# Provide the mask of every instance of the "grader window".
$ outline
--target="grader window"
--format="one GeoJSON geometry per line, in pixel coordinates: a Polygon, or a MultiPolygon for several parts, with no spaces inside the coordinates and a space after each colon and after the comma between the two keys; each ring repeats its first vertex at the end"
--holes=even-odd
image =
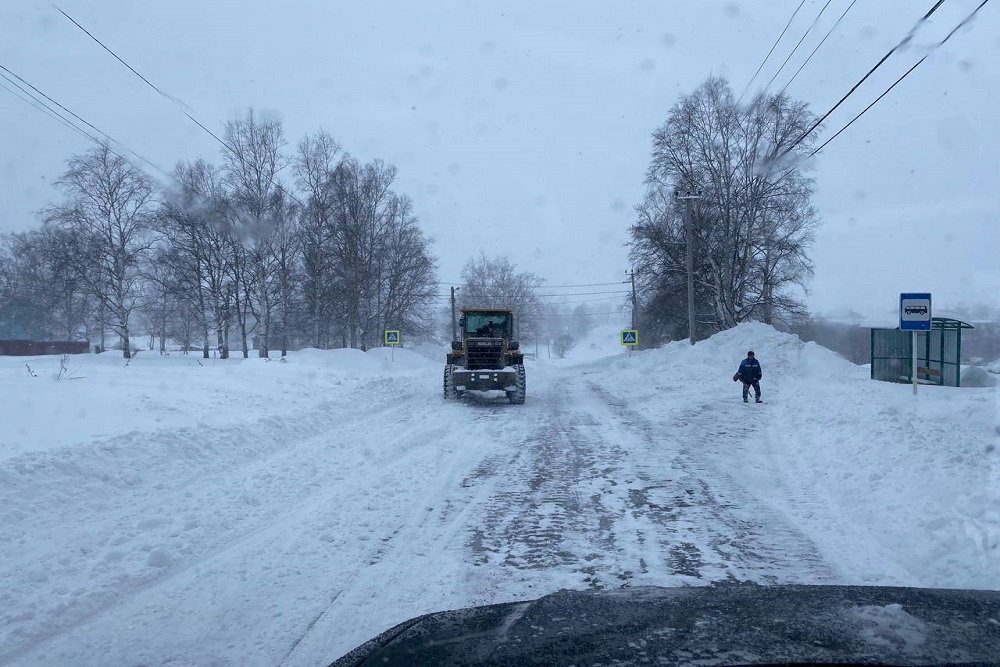
{"type": "Polygon", "coordinates": [[[485,313],[469,312],[464,315],[466,334],[470,336],[493,337],[509,337],[510,331],[509,315],[505,313],[489,312],[485,313]]]}

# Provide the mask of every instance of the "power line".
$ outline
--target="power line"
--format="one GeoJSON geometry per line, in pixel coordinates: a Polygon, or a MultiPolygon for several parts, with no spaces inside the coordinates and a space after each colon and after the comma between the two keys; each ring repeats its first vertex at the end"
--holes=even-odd
{"type": "Polygon", "coordinates": [[[184,114],[218,142],[231,151],[235,152],[232,147],[208,128],[186,111],[183,107],[191,108],[178,98],[167,93],[154,84],[134,68],[72,17],[56,5],[55,9],[117,60],[151,88],[166,99],[179,106],[184,114]]]}
{"type": "MultiPolygon", "coordinates": [[[[629,290],[617,290],[615,291],[585,292],[556,294],[536,294],[530,295],[536,298],[559,298],[575,296],[610,295],[616,295],[608,298],[618,298],[619,295],[628,294],[629,290]]],[[[485,293],[480,296],[484,299],[497,299],[520,298],[526,296],[526,294],[499,294],[485,293]]],[[[450,294],[424,294],[429,298],[450,298],[450,294]]],[[[465,295],[460,294],[459,297],[463,299],[465,295]]]]}
{"type": "Polygon", "coordinates": [[[109,136],[98,128],[64,106],[12,71],[0,63],[0,69],[17,79],[17,80],[30,88],[36,93],[89,127],[109,140],[114,140],[109,136]]]}
{"type": "Polygon", "coordinates": [[[545,286],[546,289],[561,288],[595,287],[613,286],[622,284],[620,280],[617,282],[602,283],[592,284],[568,285],[559,285],[545,286]]]}
{"type": "Polygon", "coordinates": [[[765,92],[774,81],[785,66],[793,56],[803,42],[817,24],[820,19],[832,0],[827,0],[816,17],[799,40],[768,82],[764,87],[765,92]]]}
{"type": "Polygon", "coordinates": [[[616,302],[623,306],[624,302],[621,297],[600,297],[600,298],[577,300],[559,303],[554,303],[550,302],[541,305],[547,308],[559,308],[565,306],[605,302],[616,302]]]}
{"type": "Polygon", "coordinates": [[[551,306],[559,306],[601,302],[606,301],[611,301],[620,300],[624,298],[621,294],[616,296],[594,298],[592,299],[576,300],[564,302],[550,302],[544,305],[551,306]]]}
{"type": "MultiPolygon", "coordinates": [[[[621,310],[604,310],[606,311],[586,312],[585,315],[592,317],[599,317],[618,316],[623,314],[621,310]]],[[[541,317],[545,319],[552,318],[570,318],[580,316],[576,313],[566,313],[546,312],[541,317]]]]}
{"type": "Polygon", "coordinates": [[[87,139],[96,141],[96,139],[84,131],[50,108],[46,106],[30,95],[21,85],[4,73],[0,71],[0,78],[3,78],[16,88],[16,90],[0,82],[0,86],[13,95],[72,130],[79,133],[87,139]]]}
{"type": "Polygon", "coordinates": [[[628,290],[615,290],[613,291],[585,292],[573,293],[551,294],[538,294],[537,297],[552,297],[575,296],[586,296],[608,294],[615,294],[628,293],[628,290]]]}
{"type": "MultiPolygon", "coordinates": [[[[156,92],[177,106],[184,115],[245,165],[245,161],[240,153],[232,146],[220,137],[186,110],[187,105],[174,96],[170,95],[155,85],[72,17],[56,5],[55,8],[65,17],[86,34],[119,62],[156,92]]],[[[274,184],[277,190],[286,195],[305,209],[306,205],[291,192],[286,189],[276,180],[274,184]]]]}
{"type": "MultiPolygon", "coordinates": [[[[879,96],[836,133],[828,139],[821,145],[810,153],[809,157],[812,157],[820,151],[842,133],[884,97],[904,79],[928,58],[931,54],[927,53],[901,76],[879,96]]],[[[942,46],[959,30],[971,21],[984,5],[991,0],[984,0],[939,42],[933,45],[932,51],[942,46]]]]}
{"type": "Polygon", "coordinates": [[[124,65],[148,85],[162,95],[169,98],[168,95],[153,84],[142,75],[123,60],[113,51],[105,45],[91,33],[74,19],[59,7],[54,5],[55,9],[90,37],[124,65]]]}
{"type": "Polygon", "coordinates": [[[910,42],[918,29],[929,17],[935,13],[945,0],[937,0],[933,7],[915,23],[905,37],[888,51],[853,87],[830,109],[814,122],[812,126],[808,129],[787,148],[782,152],[780,157],[785,156],[814,131],[828,117],[838,108],[890,57],[898,50],[910,42]]]}
{"type": "MultiPolygon", "coordinates": [[[[169,178],[176,180],[173,176],[149,160],[114,138],[60,103],[2,64],[0,64],[0,70],[14,77],[19,82],[29,87],[37,96],[15,82],[7,76],[0,73],[3,78],[12,83],[45,108],[43,112],[47,111],[49,115],[56,114],[58,118],[88,139],[98,144],[103,143],[95,137],[91,135],[50,106],[48,101],[92,129],[111,143],[120,146],[140,160],[169,178]]],[[[130,161],[109,146],[109,151],[123,160],[130,161]]],[[[32,104],[37,110],[39,105],[32,104]]]]}
{"type": "Polygon", "coordinates": [[[784,92],[787,88],[795,79],[802,70],[809,62],[815,54],[830,36],[838,26],[842,20],[855,4],[858,0],[852,0],[850,4],[844,11],[819,43],[813,50],[806,59],[799,67],[789,80],[782,88],[779,94],[784,92]]]}
{"type": "MultiPolygon", "coordinates": [[[[619,282],[597,283],[569,285],[545,285],[542,287],[546,290],[554,289],[594,287],[616,286],[621,284],[620,280],[619,282]]],[[[466,283],[453,283],[441,281],[437,281],[437,284],[448,286],[466,287],[466,283]]]]}
{"type": "Polygon", "coordinates": [[[863,110],[858,114],[842,128],[809,154],[809,158],[813,156],[821,150],[849,127],[884,97],[907,76],[913,71],[928,57],[924,56],[900,77],[894,83],[863,110]]]}
{"type": "Polygon", "coordinates": [[[786,33],[797,14],[804,4],[806,0],[802,0],[794,11],[785,26],[756,71],[749,81],[743,92],[737,101],[737,105],[742,100],[751,86],[754,80],[760,72],[780,41],[786,33]]]}

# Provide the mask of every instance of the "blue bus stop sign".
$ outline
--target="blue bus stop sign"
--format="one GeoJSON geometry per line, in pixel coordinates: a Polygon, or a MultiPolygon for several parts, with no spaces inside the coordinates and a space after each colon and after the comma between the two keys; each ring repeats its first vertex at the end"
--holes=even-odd
{"type": "Polygon", "coordinates": [[[900,331],[930,331],[932,313],[931,308],[931,293],[900,293],[900,331]]]}

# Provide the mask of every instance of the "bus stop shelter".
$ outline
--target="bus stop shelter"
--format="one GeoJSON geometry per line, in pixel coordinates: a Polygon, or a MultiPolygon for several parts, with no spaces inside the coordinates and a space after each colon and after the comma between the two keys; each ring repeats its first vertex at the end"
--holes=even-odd
{"type": "Polygon", "coordinates": [[[917,357],[917,383],[956,387],[960,386],[961,334],[964,329],[973,329],[972,325],[957,319],[945,317],[932,317],[930,331],[916,331],[916,343],[914,347],[912,331],[901,331],[898,327],[871,327],[871,378],[875,380],[902,383],[912,383],[913,355],[917,357]]]}

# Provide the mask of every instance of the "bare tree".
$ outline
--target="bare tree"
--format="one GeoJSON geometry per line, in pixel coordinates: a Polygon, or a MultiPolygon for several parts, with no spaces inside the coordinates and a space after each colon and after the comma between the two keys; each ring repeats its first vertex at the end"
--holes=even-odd
{"type": "Polygon", "coordinates": [[[293,323],[293,315],[300,275],[299,267],[301,247],[297,224],[299,217],[295,206],[282,191],[275,205],[275,218],[276,224],[271,240],[271,247],[273,254],[272,274],[274,298],[281,354],[282,358],[287,355],[293,323]]]}
{"type": "Polygon", "coordinates": [[[51,306],[52,296],[47,290],[36,292],[37,285],[31,283],[30,276],[40,264],[30,252],[24,253],[30,245],[31,236],[27,234],[7,236],[0,250],[0,338],[11,339],[44,339],[48,337],[48,310],[51,306]]]}
{"type": "Polygon", "coordinates": [[[143,256],[150,248],[149,222],[153,200],[153,190],[149,179],[140,171],[118,155],[105,143],[71,158],[67,170],[56,184],[65,194],[66,201],[45,211],[46,219],[70,231],[74,238],[77,252],[70,256],[76,278],[98,302],[100,325],[108,326],[120,337],[124,358],[130,358],[130,316],[141,300],[142,285],[139,267],[143,256]]]}
{"type": "Polygon", "coordinates": [[[463,304],[473,307],[500,307],[512,309],[515,313],[515,324],[518,329],[513,333],[519,337],[529,332],[537,332],[542,316],[542,305],[535,291],[544,281],[531,272],[518,272],[514,263],[507,257],[488,258],[484,252],[479,257],[471,259],[464,267],[461,275],[465,284],[460,292],[463,304]]]}
{"type": "Polygon", "coordinates": [[[566,354],[576,346],[577,340],[572,334],[567,331],[563,331],[555,336],[552,342],[552,350],[560,360],[565,358],[566,354]]]}
{"type": "Polygon", "coordinates": [[[701,190],[703,194],[694,211],[693,220],[697,311],[702,324],[718,331],[750,318],[768,323],[791,320],[804,310],[790,287],[804,287],[812,271],[806,252],[818,219],[810,201],[814,187],[799,158],[811,150],[812,140],[808,137],[794,146],[814,120],[804,104],[793,101],[783,94],[760,96],[744,106],[737,103],[724,79],[711,78],[691,94],[683,97],[671,110],[666,123],[654,133],[652,159],[647,178],[649,193],[637,210],[638,219],[631,232],[632,258],[642,266],[647,289],[646,306],[675,297],[680,279],[686,279],[684,234],[684,218],[672,196],[674,189],[701,190]]]}
{"type": "Polygon", "coordinates": [[[339,143],[328,133],[321,131],[314,135],[305,137],[299,144],[294,163],[294,171],[297,183],[306,196],[305,207],[300,216],[298,225],[302,262],[302,297],[309,328],[311,345],[321,348],[330,347],[338,328],[333,316],[346,310],[342,303],[343,290],[339,289],[335,265],[337,257],[337,221],[334,216],[343,204],[334,181],[334,176],[341,160],[339,143]]]}
{"type": "Polygon", "coordinates": [[[235,261],[232,266],[234,283],[237,290],[237,303],[244,357],[248,356],[248,315],[252,315],[260,330],[259,356],[269,357],[269,342],[276,299],[280,299],[275,283],[277,257],[275,237],[280,227],[290,223],[286,216],[290,210],[284,200],[287,196],[277,177],[288,161],[281,151],[285,145],[282,124],[278,119],[258,118],[251,108],[244,118],[231,120],[226,126],[224,160],[231,205],[229,209],[235,261]]]}
{"type": "Polygon", "coordinates": [[[208,359],[213,333],[221,358],[228,359],[229,316],[232,307],[230,281],[231,243],[226,222],[227,201],[222,180],[221,170],[202,161],[191,163],[179,163],[173,174],[180,186],[167,193],[156,217],[156,225],[161,235],[163,252],[158,261],[170,267],[181,302],[178,313],[195,318],[202,344],[202,356],[208,359]]]}
{"type": "Polygon", "coordinates": [[[402,329],[415,336],[425,336],[431,334],[433,327],[433,307],[436,282],[436,264],[429,250],[430,243],[419,228],[413,213],[413,204],[409,197],[394,195],[387,210],[388,224],[380,243],[378,280],[379,284],[379,295],[380,329],[402,329]]]}
{"type": "Polygon", "coordinates": [[[378,344],[379,306],[379,244],[387,229],[390,216],[387,210],[391,205],[394,197],[391,187],[396,175],[395,168],[380,161],[364,164],[352,159],[346,159],[337,168],[334,177],[334,185],[341,203],[337,211],[335,229],[336,261],[334,267],[340,288],[344,291],[347,344],[364,349],[378,344]]]}
{"type": "Polygon", "coordinates": [[[582,337],[587,335],[594,327],[594,319],[585,304],[578,304],[573,310],[572,321],[574,330],[578,336],[582,337]]]}
{"type": "Polygon", "coordinates": [[[167,189],[156,206],[148,180],[106,146],[74,158],[59,185],[66,191],[66,203],[46,209],[44,230],[15,240],[31,261],[18,261],[13,251],[0,259],[0,314],[17,312],[18,322],[28,322],[29,308],[68,331],[94,326],[102,337],[108,327],[121,337],[127,357],[130,321],[141,316],[144,327],[163,342],[169,335],[185,344],[198,339],[207,358],[213,336],[224,359],[229,355],[230,326],[238,327],[244,356],[249,354],[249,336],[259,332],[255,343],[262,357],[279,344],[284,355],[292,344],[307,341],[325,348],[333,342],[365,348],[380,344],[383,328],[399,328],[418,336],[430,332],[436,288],[436,262],[418,222],[412,200],[391,190],[397,170],[381,161],[363,163],[341,155],[338,143],[323,131],[302,141],[294,163],[296,180],[309,202],[304,205],[281,184],[284,140],[280,121],[260,118],[252,111],[226,125],[224,166],[217,168],[203,162],[179,163],[173,175],[179,185],[167,189]],[[29,303],[22,298],[30,281],[37,293],[29,303]]]}
{"type": "Polygon", "coordinates": [[[169,332],[185,305],[189,305],[195,301],[191,296],[193,285],[187,280],[188,276],[176,272],[174,268],[180,266],[180,262],[172,261],[170,256],[176,251],[170,248],[159,248],[142,269],[145,285],[145,297],[142,305],[137,311],[141,323],[150,337],[149,349],[153,350],[157,337],[159,341],[158,349],[161,355],[167,352],[166,342],[169,332]]]}
{"type": "Polygon", "coordinates": [[[6,335],[16,337],[14,331],[36,339],[59,338],[70,340],[90,337],[93,320],[93,300],[81,287],[71,266],[71,258],[76,251],[71,242],[71,233],[50,224],[39,229],[6,236],[0,263],[0,291],[4,314],[2,320],[11,331],[6,335]]]}

